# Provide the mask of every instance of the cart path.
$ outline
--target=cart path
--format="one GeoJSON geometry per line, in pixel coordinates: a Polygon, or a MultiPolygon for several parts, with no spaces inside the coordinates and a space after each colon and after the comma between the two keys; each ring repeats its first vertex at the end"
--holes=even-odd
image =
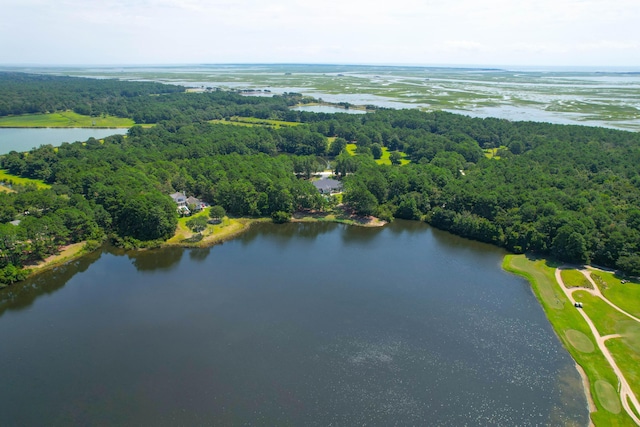
{"type": "Polygon", "coordinates": [[[640,323],[640,318],[638,318],[617,306],[609,300],[602,294],[600,289],[590,276],[590,269],[578,269],[587,279],[593,287],[593,289],[583,289],[592,294],[600,298],[609,305],[616,310],[624,314],[634,320],[640,323]]]}
{"type": "MultiPolygon", "coordinates": [[[[589,326],[595,338],[599,348],[612,368],[619,381],[619,392],[621,403],[627,413],[638,426],[640,426],[640,420],[631,407],[629,402],[630,400],[636,412],[640,413],[640,403],[630,387],[622,372],[605,344],[606,340],[619,337],[619,333],[605,336],[601,336],[593,323],[584,310],[577,308],[577,309],[589,326]]],[[[591,277],[583,270],[579,270],[587,277],[594,287],[593,290],[582,288],[567,288],[564,283],[561,276],[561,266],[555,270],[555,276],[556,280],[567,297],[572,304],[576,302],[573,296],[573,292],[577,290],[590,292],[593,295],[600,298],[619,311],[625,314],[636,321],[640,322],[637,318],[631,315],[613,304],[604,297],[597,286],[591,279],[591,277]]]]}

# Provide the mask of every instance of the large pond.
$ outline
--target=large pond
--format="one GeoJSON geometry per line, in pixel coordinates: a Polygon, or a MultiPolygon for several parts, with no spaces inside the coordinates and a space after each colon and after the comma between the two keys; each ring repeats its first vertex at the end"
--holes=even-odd
{"type": "Polygon", "coordinates": [[[556,337],[526,282],[501,270],[502,250],[443,233],[417,222],[398,221],[378,230],[331,224],[257,225],[238,239],[207,249],[169,249],[126,254],[109,248],[0,292],[0,359],[3,365],[0,392],[0,425],[299,425],[344,426],[367,425],[500,425],[588,425],[587,405],[575,365],[556,337]]]}
{"type": "Polygon", "coordinates": [[[65,142],[85,141],[92,137],[97,139],[116,134],[126,134],[129,129],[123,128],[112,128],[108,129],[100,128],[0,128],[0,154],[5,154],[13,151],[24,152],[40,146],[50,144],[54,146],[58,146],[65,142]]]}

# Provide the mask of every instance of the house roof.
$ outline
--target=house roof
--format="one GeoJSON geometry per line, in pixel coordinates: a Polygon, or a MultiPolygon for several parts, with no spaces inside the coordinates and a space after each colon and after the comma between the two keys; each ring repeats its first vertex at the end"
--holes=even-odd
{"type": "Polygon", "coordinates": [[[185,195],[183,193],[177,192],[176,193],[170,194],[170,196],[173,200],[184,199],[185,197],[185,195]]]}
{"type": "Polygon", "coordinates": [[[198,204],[203,203],[200,200],[192,196],[191,196],[186,199],[187,204],[198,204]]]}
{"type": "Polygon", "coordinates": [[[317,189],[322,191],[333,190],[342,188],[342,183],[339,181],[332,179],[325,178],[327,179],[316,180],[318,181],[313,181],[312,183],[317,189]]]}

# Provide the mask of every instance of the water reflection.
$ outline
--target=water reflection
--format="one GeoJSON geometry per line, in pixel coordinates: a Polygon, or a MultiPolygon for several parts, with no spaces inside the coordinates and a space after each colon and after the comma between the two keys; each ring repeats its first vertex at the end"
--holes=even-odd
{"type": "Polygon", "coordinates": [[[56,281],[65,287],[31,309],[3,317],[0,326],[0,359],[5,363],[0,398],[0,425],[50,425],[53,418],[60,424],[99,424],[107,412],[113,425],[158,424],[199,425],[212,420],[224,425],[542,425],[585,424],[587,410],[573,363],[559,343],[534,296],[522,280],[500,271],[500,249],[475,244],[416,222],[399,221],[376,230],[335,224],[258,224],[239,239],[208,249],[183,250],[174,248],[131,253],[106,247],[102,257],[82,275],[56,281]],[[456,240],[476,249],[456,249],[456,240]]]}
{"type": "Polygon", "coordinates": [[[205,260],[209,255],[211,251],[211,247],[208,247],[204,248],[194,248],[188,251],[190,260],[197,262],[201,262],[205,260]]]}
{"type": "Polygon", "coordinates": [[[327,222],[309,223],[300,222],[302,223],[273,224],[269,223],[259,223],[255,224],[246,232],[239,237],[239,241],[244,245],[248,245],[254,241],[259,236],[268,239],[277,243],[279,248],[285,248],[290,241],[295,238],[301,238],[305,240],[312,241],[316,239],[319,235],[327,233],[341,226],[339,224],[327,222]]]}
{"type": "Polygon", "coordinates": [[[67,282],[74,276],[87,270],[89,266],[98,260],[102,254],[102,250],[97,250],[78,259],[41,273],[20,283],[13,284],[0,292],[0,317],[2,317],[6,311],[19,311],[29,307],[41,296],[52,294],[64,287],[67,282]]]}
{"type": "Polygon", "coordinates": [[[132,264],[136,267],[138,271],[147,272],[151,272],[162,271],[167,272],[173,270],[179,263],[185,251],[183,248],[179,248],[171,247],[172,248],[145,250],[146,251],[130,251],[125,254],[132,260],[132,264]]]}
{"type": "Polygon", "coordinates": [[[384,231],[384,227],[371,227],[349,226],[342,226],[344,227],[342,231],[341,236],[343,243],[347,245],[360,245],[370,243],[375,240],[380,233],[384,231]]]}

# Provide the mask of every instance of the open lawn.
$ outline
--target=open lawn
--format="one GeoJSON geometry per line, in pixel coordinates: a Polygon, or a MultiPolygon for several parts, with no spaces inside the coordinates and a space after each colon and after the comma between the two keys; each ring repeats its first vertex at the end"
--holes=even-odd
{"type": "MultiPolygon", "coordinates": [[[[387,147],[382,147],[382,155],[380,159],[375,160],[377,164],[391,165],[390,156],[390,152],[387,147]]],[[[351,155],[356,155],[357,144],[349,143],[346,147],[347,152],[351,155]]],[[[402,152],[399,152],[402,157],[400,161],[400,165],[405,165],[411,162],[407,157],[406,153],[402,152]]]]}
{"type": "Polygon", "coordinates": [[[499,148],[495,148],[483,149],[484,154],[486,158],[493,159],[497,159],[495,160],[502,158],[498,155],[498,151],[503,149],[507,149],[507,147],[505,146],[500,146],[499,148]]]}
{"type": "Polygon", "coordinates": [[[135,124],[132,119],[109,116],[104,116],[94,117],[78,114],[72,111],[61,112],[42,114],[33,114],[14,116],[0,117],[0,127],[16,127],[20,128],[24,127],[29,128],[55,127],[70,128],[80,127],[91,128],[129,128],[135,124]]]}
{"type": "Polygon", "coordinates": [[[9,174],[6,170],[0,169],[0,183],[4,183],[3,187],[5,187],[10,191],[12,190],[7,186],[11,184],[16,185],[24,185],[22,186],[31,185],[35,185],[39,189],[47,189],[52,187],[43,181],[34,179],[26,178],[21,177],[9,174]]]}
{"type": "Polygon", "coordinates": [[[612,302],[624,310],[640,318],[640,283],[633,281],[629,281],[623,284],[621,278],[610,272],[600,271],[592,271],[591,276],[600,288],[603,295],[612,302]]]}
{"type": "Polygon", "coordinates": [[[569,288],[585,288],[592,289],[593,287],[591,283],[580,271],[571,269],[562,269],[561,274],[562,278],[565,284],[569,288]]]}
{"type": "Polygon", "coordinates": [[[628,344],[631,339],[614,339],[606,341],[606,346],[610,351],[616,362],[624,374],[625,377],[636,396],[640,396],[640,353],[637,352],[637,344],[640,343],[639,336],[632,339],[634,340],[633,345],[628,344]],[[636,344],[635,348],[631,346],[636,344]]]}
{"type": "Polygon", "coordinates": [[[208,217],[209,207],[203,211],[190,217],[184,217],[179,219],[175,235],[170,239],[165,242],[165,246],[180,246],[203,247],[212,245],[232,238],[242,232],[254,222],[265,221],[270,221],[267,219],[257,219],[233,218],[225,217],[219,224],[208,224],[206,229],[201,233],[194,233],[187,227],[186,222],[195,217],[200,216],[208,217]]]}
{"type": "Polygon", "coordinates": [[[573,295],[576,300],[583,303],[583,309],[595,324],[598,331],[602,336],[613,334],[620,333],[619,323],[629,320],[629,318],[605,303],[602,299],[592,295],[585,291],[576,291],[573,295]]]}
{"type": "MultiPolygon", "coordinates": [[[[503,264],[504,269],[527,278],[530,282],[534,293],[540,302],[558,337],[577,363],[583,368],[589,380],[589,390],[598,411],[591,413],[591,418],[596,426],[634,426],[633,420],[622,410],[618,410],[620,403],[616,390],[618,382],[614,372],[597,346],[589,328],[577,309],[569,301],[555,279],[554,273],[557,266],[547,260],[519,255],[506,255],[503,264]]],[[[606,306],[602,315],[593,315],[605,324],[601,329],[621,331],[622,326],[626,325],[610,307],[606,306]]],[[[592,311],[600,310],[600,304],[584,295],[587,291],[576,291],[576,298],[584,298],[584,308],[590,316],[592,311]]],[[[622,338],[608,340],[607,346],[616,345],[622,338]]],[[[598,298],[588,295],[594,299],[598,298]]]]}
{"type": "Polygon", "coordinates": [[[260,126],[273,128],[277,128],[291,126],[296,126],[301,124],[298,122],[292,122],[277,120],[254,118],[256,117],[244,117],[234,116],[227,120],[221,120],[217,119],[208,121],[211,123],[220,124],[227,124],[241,126],[260,126]]]}

